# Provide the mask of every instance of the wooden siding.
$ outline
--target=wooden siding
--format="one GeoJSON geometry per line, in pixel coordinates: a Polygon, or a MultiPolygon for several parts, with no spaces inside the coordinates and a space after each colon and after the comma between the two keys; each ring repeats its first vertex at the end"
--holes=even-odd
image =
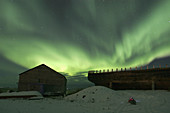
{"type": "Polygon", "coordinates": [[[92,72],[89,72],[88,75],[88,80],[92,82],[96,85],[100,85],[108,87],[115,89],[154,89],[170,89],[170,68],[156,68],[154,69],[140,70],[126,71],[106,72],[96,71],[96,73],[92,72]]]}
{"type": "Polygon", "coordinates": [[[21,91],[31,91],[35,90],[40,92],[44,94],[47,93],[44,91],[47,91],[55,93],[59,93],[64,94],[66,91],[66,83],[67,81],[65,77],[59,73],[53,70],[47,66],[43,64],[43,65],[38,66],[34,68],[20,74],[19,79],[18,90],[21,91]]]}

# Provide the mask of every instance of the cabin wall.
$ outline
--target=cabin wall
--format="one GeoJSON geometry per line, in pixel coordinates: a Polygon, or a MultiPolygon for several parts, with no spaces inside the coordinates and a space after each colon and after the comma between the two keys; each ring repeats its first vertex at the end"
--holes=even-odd
{"type": "Polygon", "coordinates": [[[65,94],[66,90],[66,82],[67,82],[65,77],[60,74],[55,72],[56,71],[50,70],[51,69],[40,67],[42,68],[36,68],[30,71],[24,73],[19,76],[18,90],[21,91],[31,91],[35,90],[40,92],[43,93],[47,92],[60,93],[65,94]]]}

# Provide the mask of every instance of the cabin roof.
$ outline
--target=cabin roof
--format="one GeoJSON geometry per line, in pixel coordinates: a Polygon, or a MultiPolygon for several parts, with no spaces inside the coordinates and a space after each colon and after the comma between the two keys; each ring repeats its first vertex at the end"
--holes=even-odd
{"type": "Polygon", "coordinates": [[[44,67],[45,67],[54,72],[57,74],[61,75],[62,76],[66,79],[64,75],[63,75],[51,68],[44,64],[40,64],[42,65],[39,65],[35,67],[21,73],[18,75],[22,75],[37,68],[44,67]]]}

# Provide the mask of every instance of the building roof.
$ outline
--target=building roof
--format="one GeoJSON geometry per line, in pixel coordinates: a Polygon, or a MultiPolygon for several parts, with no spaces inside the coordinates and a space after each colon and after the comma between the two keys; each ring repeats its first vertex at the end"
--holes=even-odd
{"type": "Polygon", "coordinates": [[[64,75],[63,75],[51,68],[44,64],[40,64],[42,65],[39,65],[26,71],[19,74],[20,75],[21,75],[30,71],[34,70],[35,68],[44,67],[45,67],[58,74],[62,76],[66,79],[64,75]]]}

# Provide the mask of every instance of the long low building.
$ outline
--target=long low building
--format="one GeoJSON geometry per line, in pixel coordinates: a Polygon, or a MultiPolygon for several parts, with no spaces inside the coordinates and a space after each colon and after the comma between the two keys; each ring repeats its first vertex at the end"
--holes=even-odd
{"type": "Polygon", "coordinates": [[[92,82],[97,86],[99,85],[104,86],[117,90],[122,90],[127,89],[132,90],[130,89],[141,90],[148,90],[152,89],[163,90],[170,90],[170,68],[155,68],[153,69],[133,70],[129,70],[113,71],[113,69],[110,73],[109,70],[106,72],[105,71],[101,72],[101,70],[99,71],[89,71],[88,74],[88,80],[92,82]]]}

